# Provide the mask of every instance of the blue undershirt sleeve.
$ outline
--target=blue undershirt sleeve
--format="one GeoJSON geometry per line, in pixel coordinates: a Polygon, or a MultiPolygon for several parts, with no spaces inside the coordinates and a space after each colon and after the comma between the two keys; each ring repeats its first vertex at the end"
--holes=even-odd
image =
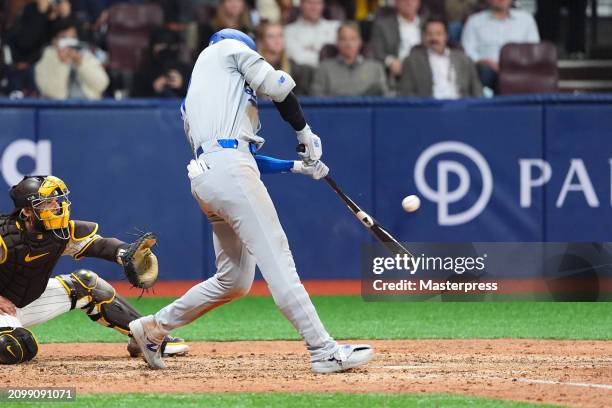
{"type": "Polygon", "coordinates": [[[283,173],[290,172],[293,167],[294,163],[292,160],[283,160],[270,157],[266,156],[256,155],[255,158],[258,167],[261,174],[266,174],[283,173]]]}

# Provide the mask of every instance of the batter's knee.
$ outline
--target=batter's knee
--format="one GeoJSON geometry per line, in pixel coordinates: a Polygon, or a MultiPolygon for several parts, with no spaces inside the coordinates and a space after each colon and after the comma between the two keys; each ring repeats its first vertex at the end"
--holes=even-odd
{"type": "Polygon", "coordinates": [[[240,281],[234,288],[233,293],[237,299],[239,297],[245,296],[249,293],[252,285],[252,281],[240,281]]]}
{"type": "Polygon", "coordinates": [[[25,328],[20,327],[16,328],[8,327],[0,327],[0,364],[18,364],[32,359],[38,354],[38,343],[32,332],[25,328]]]}
{"type": "Polygon", "coordinates": [[[244,296],[249,293],[253,280],[253,276],[246,276],[249,274],[241,274],[234,277],[225,276],[221,277],[217,277],[219,284],[227,295],[233,298],[238,298],[244,296]]]}

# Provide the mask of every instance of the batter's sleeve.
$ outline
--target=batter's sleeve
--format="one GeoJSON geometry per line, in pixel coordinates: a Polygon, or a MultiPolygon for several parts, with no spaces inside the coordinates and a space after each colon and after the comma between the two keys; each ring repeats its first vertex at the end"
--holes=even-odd
{"type": "Polygon", "coordinates": [[[256,155],[255,157],[256,163],[261,174],[265,174],[286,173],[292,170],[294,165],[294,161],[290,160],[283,160],[266,156],[256,155]]]}
{"type": "Polygon", "coordinates": [[[282,102],[296,85],[294,80],[289,74],[279,70],[275,70],[269,63],[265,61],[261,55],[251,49],[241,42],[233,40],[226,40],[221,43],[225,43],[224,50],[228,55],[229,60],[233,63],[238,72],[242,74],[245,80],[254,91],[259,94],[264,94],[270,97],[276,102],[282,102]]]}
{"type": "Polygon", "coordinates": [[[227,39],[219,43],[222,47],[222,53],[226,56],[228,69],[236,69],[246,79],[248,84],[256,91],[263,81],[266,74],[274,69],[269,63],[265,62],[264,58],[258,53],[239,41],[231,39],[227,39]]]}

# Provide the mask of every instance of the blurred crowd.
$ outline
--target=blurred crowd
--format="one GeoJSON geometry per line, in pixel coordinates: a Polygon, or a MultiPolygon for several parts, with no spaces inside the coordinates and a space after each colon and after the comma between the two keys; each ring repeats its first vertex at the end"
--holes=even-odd
{"type": "Polygon", "coordinates": [[[495,94],[498,86],[500,52],[507,43],[539,43],[543,40],[559,43],[560,8],[567,8],[570,32],[562,52],[572,58],[584,58],[585,47],[586,0],[538,0],[536,17],[525,11],[512,0],[127,0],[4,0],[0,3],[1,39],[0,68],[0,94],[12,97],[37,96],[53,99],[82,98],[86,99],[140,97],[182,97],[186,94],[191,68],[213,33],[222,28],[237,28],[254,37],[260,53],[270,64],[291,74],[297,82],[295,92],[300,95],[327,96],[415,96],[451,99],[495,94]]]}

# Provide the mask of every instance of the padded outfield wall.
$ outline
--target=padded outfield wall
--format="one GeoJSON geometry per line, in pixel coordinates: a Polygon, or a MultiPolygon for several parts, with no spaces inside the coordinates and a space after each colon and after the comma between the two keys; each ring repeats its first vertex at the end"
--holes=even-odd
{"type": "MultiPolygon", "coordinates": [[[[442,102],[426,99],[304,99],[305,112],[312,127],[323,138],[324,158],[337,182],[350,196],[404,241],[612,241],[612,96],[536,96],[442,102]],[[410,215],[402,211],[401,198],[414,192],[423,198],[422,210],[410,215]]],[[[156,231],[160,239],[157,251],[162,269],[162,279],[201,279],[215,271],[210,231],[191,196],[185,167],[190,155],[178,111],[179,101],[105,101],[92,103],[0,100],[0,189],[4,192],[24,174],[51,172],[68,182],[73,204],[73,218],[99,221],[101,233],[130,240],[135,229],[156,231]]],[[[263,176],[286,230],[302,279],[359,279],[360,245],[371,239],[324,182],[315,182],[299,175],[263,176]]],[[[293,158],[296,140],[291,128],[281,120],[272,104],[261,103],[262,135],[268,140],[260,153],[285,158],[293,158]]],[[[100,261],[85,260],[77,266],[94,268],[110,279],[121,279],[121,271],[100,261]]],[[[61,261],[57,273],[65,273],[76,267],[70,259],[61,261]]],[[[7,193],[0,200],[3,213],[11,209],[7,193]]]]}

